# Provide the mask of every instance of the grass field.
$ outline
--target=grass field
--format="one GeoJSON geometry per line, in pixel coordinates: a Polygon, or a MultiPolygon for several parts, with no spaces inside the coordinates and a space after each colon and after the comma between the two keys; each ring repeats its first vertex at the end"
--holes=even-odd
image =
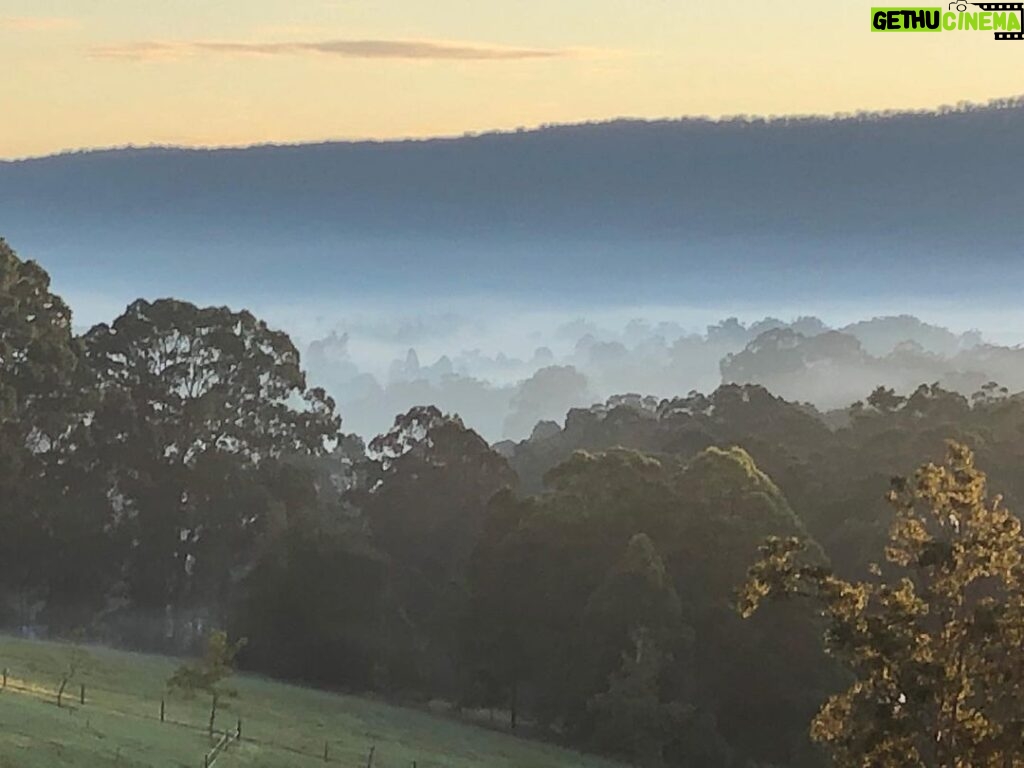
{"type": "MultiPolygon", "coordinates": [[[[179,662],[166,658],[86,646],[87,659],[66,691],[63,708],[56,707],[56,690],[75,646],[0,637],[0,668],[8,669],[8,687],[0,692],[0,768],[51,768],[76,765],[82,768],[200,766],[211,744],[203,728],[208,714],[207,700],[187,701],[165,695],[165,682],[179,662]],[[166,722],[160,722],[160,698],[166,698],[166,722]],[[79,704],[80,684],[86,685],[86,705],[79,704]]],[[[356,697],[337,695],[240,675],[232,683],[239,696],[221,705],[217,728],[232,731],[241,718],[243,737],[216,758],[216,768],[307,768],[336,765],[365,768],[370,747],[374,748],[373,766],[380,768],[441,768],[613,768],[613,763],[465,724],[445,717],[356,697]],[[322,756],[327,743],[329,763],[322,756]]]]}

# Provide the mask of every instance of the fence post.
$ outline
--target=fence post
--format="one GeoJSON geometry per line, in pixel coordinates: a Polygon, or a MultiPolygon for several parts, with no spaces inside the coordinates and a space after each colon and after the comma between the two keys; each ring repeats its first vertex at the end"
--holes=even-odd
{"type": "Polygon", "coordinates": [[[3,688],[7,688],[8,674],[8,670],[5,666],[3,672],[3,688]]]}
{"type": "Polygon", "coordinates": [[[160,722],[165,722],[165,701],[162,697],[160,704],[160,722]]]}
{"type": "Polygon", "coordinates": [[[329,758],[329,745],[327,741],[325,741],[324,746],[323,754],[323,758],[324,762],[328,762],[329,758]]]}
{"type": "Polygon", "coordinates": [[[83,705],[86,703],[85,685],[81,683],[80,688],[80,704],[83,705]]]}
{"type": "Polygon", "coordinates": [[[368,755],[367,764],[366,768],[372,768],[375,750],[375,745],[372,745],[368,755]]]}
{"type": "Polygon", "coordinates": [[[240,717],[237,722],[236,735],[236,741],[240,741],[242,733],[242,722],[240,717]]]}

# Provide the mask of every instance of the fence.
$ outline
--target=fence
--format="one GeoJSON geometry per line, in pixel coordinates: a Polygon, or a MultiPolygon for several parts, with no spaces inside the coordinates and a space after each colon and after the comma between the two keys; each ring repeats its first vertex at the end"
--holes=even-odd
{"type": "Polygon", "coordinates": [[[239,721],[239,725],[235,735],[230,732],[225,732],[214,746],[204,757],[204,768],[209,768],[214,765],[216,760],[227,748],[231,744],[232,740],[240,740],[241,732],[241,721],[239,721]]]}
{"type": "MultiPolygon", "coordinates": [[[[131,696],[130,692],[109,690],[77,682],[77,696],[69,697],[66,689],[70,681],[61,679],[48,687],[12,673],[10,668],[4,666],[0,680],[0,693],[11,693],[28,696],[72,712],[88,708],[108,715],[155,722],[196,732],[207,732],[207,727],[174,719],[169,716],[166,698],[161,698],[152,715],[137,711],[128,712],[103,706],[104,694],[110,698],[131,696]]],[[[379,761],[376,744],[370,745],[364,762],[346,762],[332,752],[330,740],[324,741],[322,751],[317,748],[308,751],[246,733],[245,741],[261,747],[287,753],[304,759],[310,763],[345,765],[355,768],[386,768],[379,761]]],[[[217,742],[195,763],[204,768],[212,768],[217,760],[234,744],[243,742],[242,720],[238,719],[234,729],[214,732],[217,742]]],[[[401,768],[418,768],[417,760],[412,760],[407,764],[403,763],[401,768]]],[[[397,764],[389,762],[387,768],[398,768],[397,764]]]]}

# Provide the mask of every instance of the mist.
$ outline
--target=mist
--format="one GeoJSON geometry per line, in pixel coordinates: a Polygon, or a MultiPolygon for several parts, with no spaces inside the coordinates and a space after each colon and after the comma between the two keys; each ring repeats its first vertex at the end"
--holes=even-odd
{"type": "Polygon", "coordinates": [[[210,151],[155,148],[76,153],[0,164],[0,227],[11,243],[48,267],[55,288],[70,301],[78,331],[114,319],[133,299],[173,296],[200,305],[246,308],[295,339],[312,383],[326,388],[337,401],[346,430],[371,439],[412,405],[437,404],[492,441],[527,438],[537,421],[563,421],[567,411],[629,392],[662,399],[731,382],[763,384],[780,395],[825,409],[842,408],[882,384],[901,390],[936,381],[968,395],[991,378],[1011,387],[1021,380],[1013,347],[1024,340],[1015,287],[1024,277],[1015,227],[1019,182],[999,151],[1024,125],[1021,100],[916,113],[867,114],[829,118],[621,121],[430,141],[336,143],[210,151]],[[948,344],[929,346],[942,333],[908,325],[878,341],[883,324],[856,324],[904,314],[949,331],[948,344]],[[797,336],[756,341],[763,332],[791,326],[797,336]],[[850,338],[814,339],[830,329],[850,338]]]}
{"type": "MultiPolygon", "coordinates": [[[[1024,313],[934,299],[911,301],[821,301],[786,307],[764,303],[650,305],[606,304],[556,307],[541,298],[529,303],[498,299],[454,298],[439,309],[431,302],[394,299],[291,302],[251,301],[227,291],[186,297],[198,304],[245,306],[296,340],[311,385],[324,387],[337,402],[345,430],[367,440],[388,430],[396,414],[430,403],[461,419],[491,443],[528,438],[538,422],[564,423],[568,410],[602,404],[617,395],[634,394],[660,399],[713,390],[724,383],[759,383],[781,397],[826,411],[845,408],[882,385],[906,395],[922,384],[936,383],[969,397],[991,380],[1014,391],[1024,388],[1024,352],[1016,347],[1024,340],[1024,313]]],[[[79,331],[117,316],[134,293],[127,287],[123,298],[80,292],[66,290],[79,331]]]]}
{"type": "Polygon", "coordinates": [[[526,439],[541,420],[562,423],[571,408],[586,407],[626,393],[665,399],[695,391],[710,392],[723,383],[760,383],[777,395],[826,410],[844,408],[882,385],[907,395],[922,383],[936,383],[970,397],[991,380],[1016,391],[1024,388],[1024,350],[992,341],[1007,334],[981,331],[976,323],[951,329],[908,317],[862,315],[853,322],[790,314],[785,321],[766,315],[737,318],[706,310],[677,312],[556,314],[420,316],[396,323],[337,323],[327,334],[303,343],[311,382],[325,387],[338,402],[347,429],[367,437],[386,430],[394,416],[415,405],[434,404],[446,412],[460,415],[467,425],[490,441],[526,439]]]}

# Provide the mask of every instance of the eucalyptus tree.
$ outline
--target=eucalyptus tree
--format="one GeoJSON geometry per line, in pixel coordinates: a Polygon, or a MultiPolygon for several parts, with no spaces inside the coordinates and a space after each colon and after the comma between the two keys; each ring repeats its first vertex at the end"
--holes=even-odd
{"type": "Polygon", "coordinates": [[[830,697],[813,720],[810,734],[829,750],[837,766],[882,766],[889,768],[1024,767],[1024,665],[1020,651],[1024,636],[1024,545],[1020,520],[1003,506],[1000,497],[988,495],[986,475],[975,466],[973,453],[962,444],[950,443],[944,463],[923,465],[912,479],[895,479],[888,498],[895,511],[883,566],[875,564],[871,580],[847,581],[804,557],[804,544],[796,538],[769,538],[751,571],[740,602],[744,615],[752,615],[765,600],[804,597],[817,603],[827,623],[825,647],[849,669],[851,681],[845,690],[830,697]]]}
{"type": "Polygon", "coordinates": [[[137,299],[112,323],[95,326],[83,338],[85,357],[99,393],[91,430],[119,525],[126,528],[131,545],[124,568],[129,594],[137,607],[171,613],[184,602],[216,602],[233,579],[250,565],[254,544],[275,508],[273,489],[263,482],[262,468],[290,456],[319,455],[329,451],[338,439],[341,422],[324,390],[308,387],[296,347],[285,333],[272,329],[247,311],[236,312],[224,307],[201,308],[184,301],[165,299],[152,302],[137,299]]]}

